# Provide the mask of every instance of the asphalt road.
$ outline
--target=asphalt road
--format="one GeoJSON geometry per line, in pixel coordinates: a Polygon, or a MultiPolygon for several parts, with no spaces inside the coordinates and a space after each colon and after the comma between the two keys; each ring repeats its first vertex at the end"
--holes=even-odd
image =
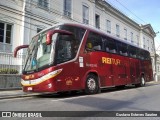
{"type": "MultiPolygon", "coordinates": [[[[110,88],[108,89],[102,90],[102,93],[94,95],[86,95],[82,92],[76,93],[77,94],[56,95],[58,94],[39,96],[34,96],[25,98],[5,99],[0,100],[0,111],[160,111],[160,84],[156,85],[148,85],[145,87],[136,88],[134,87],[128,87],[122,90],[118,90],[114,88],[110,88]]],[[[86,117],[86,118],[81,117],[76,119],[107,119],[112,119],[117,120],[115,119],[123,120],[127,119],[131,120],[135,120],[139,119],[142,120],[144,118],[143,117],[135,118],[131,117],[111,118],[103,117],[95,117],[91,118],[86,117]]],[[[160,118],[156,117],[150,117],[152,118],[146,117],[145,116],[144,119],[150,120],[151,119],[155,120],[159,120],[160,118]]],[[[62,119],[74,120],[76,118],[63,117],[62,119]]],[[[47,118],[50,119],[59,119],[61,118],[47,118]]],[[[13,118],[16,119],[23,119],[21,118],[13,118]]],[[[30,119],[32,118],[27,118],[30,119]]]]}

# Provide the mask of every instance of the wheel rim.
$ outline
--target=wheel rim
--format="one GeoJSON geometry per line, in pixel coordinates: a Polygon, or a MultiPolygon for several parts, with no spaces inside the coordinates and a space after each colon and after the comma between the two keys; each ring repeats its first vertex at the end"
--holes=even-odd
{"type": "Polygon", "coordinates": [[[88,79],[87,85],[89,90],[95,90],[96,86],[96,83],[94,79],[93,78],[89,78],[91,79],[88,79]]]}

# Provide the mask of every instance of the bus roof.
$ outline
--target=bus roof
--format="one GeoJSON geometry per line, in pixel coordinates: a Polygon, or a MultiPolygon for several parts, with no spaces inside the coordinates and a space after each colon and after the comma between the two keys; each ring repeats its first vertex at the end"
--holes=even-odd
{"type": "Polygon", "coordinates": [[[51,29],[56,26],[65,25],[75,26],[78,27],[83,28],[87,30],[92,31],[97,33],[108,37],[120,42],[127,44],[132,46],[143,50],[148,52],[150,52],[145,49],[138,46],[137,46],[125,41],[124,40],[117,37],[111,35],[106,32],[101,30],[94,27],[83,24],[78,23],[74,22],[68,22],[66,23],[59,23],[54,25],[50,27],[45,29],[39,33],[35,34],[37,35],[47,30],[51,29]]]}

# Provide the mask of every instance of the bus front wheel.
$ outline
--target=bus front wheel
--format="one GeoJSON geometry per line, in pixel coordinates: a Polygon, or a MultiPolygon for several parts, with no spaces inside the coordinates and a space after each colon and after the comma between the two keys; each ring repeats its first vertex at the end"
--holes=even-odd
{"type": "Polygon", "coordinates": [[[97,76],[93,74],[89,74],[87,77],[85,85],[85,93],[88,94],[95,94],[99,92],[100,90],[97,76]]]}

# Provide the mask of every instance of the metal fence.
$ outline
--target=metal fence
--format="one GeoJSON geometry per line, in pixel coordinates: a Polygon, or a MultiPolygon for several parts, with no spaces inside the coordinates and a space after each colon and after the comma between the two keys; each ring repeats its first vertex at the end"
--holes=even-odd
{"type": "Polygon", "coordinates": [[[18,54],[16,58],[14,58],[13,53],[6,53],[0,52],[0,69],[5,69],[9,68],[10,69],[14,69],[18,71],[19,73],[20,74],[21,74],[24,63],[25,55],[23,54],[18,54]]]}

